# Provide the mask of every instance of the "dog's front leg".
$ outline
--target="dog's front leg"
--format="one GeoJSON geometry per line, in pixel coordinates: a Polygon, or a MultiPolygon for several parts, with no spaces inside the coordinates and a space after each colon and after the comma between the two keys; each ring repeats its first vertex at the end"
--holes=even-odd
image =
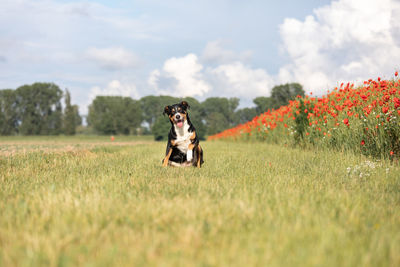
{"type": "Polygon", "coordinates": [[[188,148],[187,155],[186,154],[187,160],[188,162],[192,161],[193,157],[193,152],[194,144],[189,144],[188,148]]]}
{"type": "Polygon", "coordinates": [[[193,151],[195,144],[196,132],[194,131],[190,138],[191,143],[188,146],[187,156],[187,160],[188,162],[192,161],[193,157],[193,151]]]}
{"type": "Polygon", "coordinates": [[[173,149],[171,148],[173,147],[170,147],[168,152],[163,161],[163,165],[164,167],[168,166],[169,159],[171,155],[173,149]]]}

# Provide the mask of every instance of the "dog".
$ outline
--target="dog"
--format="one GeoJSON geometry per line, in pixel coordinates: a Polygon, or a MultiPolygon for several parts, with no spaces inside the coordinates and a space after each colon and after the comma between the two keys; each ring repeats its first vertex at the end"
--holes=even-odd
{"type": "Polygon", "coordinates": [[[162,162],[162,166],[168,166],[183,167],[192,166],[200,168],[204,162],[203,157],[203,150],[199,144],[199,140],[195,128],[191,122],[188,115],[189,104],[185,101],[182,101],[181,103],[165,106],[163,115],[167,114],[171,124],[171,128],[169,132],[165,156],[162,162]]]}

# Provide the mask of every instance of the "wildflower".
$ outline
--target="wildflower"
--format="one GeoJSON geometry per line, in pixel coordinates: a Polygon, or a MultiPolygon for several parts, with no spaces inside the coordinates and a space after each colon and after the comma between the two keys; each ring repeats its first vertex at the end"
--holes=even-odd
{"type": "Polygon", "coordinates": [[[396,97],[394,97],[393,100],[395,108],[399,108],[400,106],[400,99],[396,97]]]}
{"type": "Polygon", "coordinates": [[[349,122],[348,118],[345,118],[343,121],[344,124],[348,126],[349,126],[349,122]]]}
{"type": "Polygon", "coordinates": [[[387,107],[382,107],[382,112],[386,114],[388,112],[389,108],[387,107]]]}
{"type": "Polygon", "coordinates": [[[393,156],[394,154],[394,152],[392,151],[390,151],[390,155],[393,156]]]}
{"type": "Polygon", "coordinates": [[[398,75],[398,71],[396,71],[395,74],[396,78],[398,75]]]}
{"type": "Polygon", "coordinates": [[[365,145],[365,141],[363,139],[361,142],[362,147],[363,146],[365,145]]]}

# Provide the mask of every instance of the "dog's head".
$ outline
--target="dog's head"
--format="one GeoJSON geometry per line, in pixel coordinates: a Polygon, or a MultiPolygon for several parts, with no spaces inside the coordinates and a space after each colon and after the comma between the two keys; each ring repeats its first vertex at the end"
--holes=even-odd
{"type": "Polygon", "coordinates": [[[182,102],[177,104],[166,106],[163,113],[164,115],[166,114],[168,115],[171,122],[179,128],[183,128],[184,123],[187,119],[187,111],[190,107],[188,103],[186,101],[182,101],[182,102]]]}

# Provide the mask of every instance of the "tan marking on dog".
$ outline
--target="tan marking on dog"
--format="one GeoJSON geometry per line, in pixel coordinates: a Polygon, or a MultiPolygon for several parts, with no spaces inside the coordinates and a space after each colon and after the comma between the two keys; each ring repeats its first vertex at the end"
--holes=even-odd
{"type": "Polygon", "coordinates": [[[171,147],[168,153],[164,159],[163,164],[164,167],[168,166],[169,159],[171,155],[172,151],[172,149],[171,147]]]}
{"type": "Polygon", "coordinates": [[[193,133],[191,137],[189,138],[192,140],[194,140],[196,137],[196,133],[194,130],[193,133]]]}

